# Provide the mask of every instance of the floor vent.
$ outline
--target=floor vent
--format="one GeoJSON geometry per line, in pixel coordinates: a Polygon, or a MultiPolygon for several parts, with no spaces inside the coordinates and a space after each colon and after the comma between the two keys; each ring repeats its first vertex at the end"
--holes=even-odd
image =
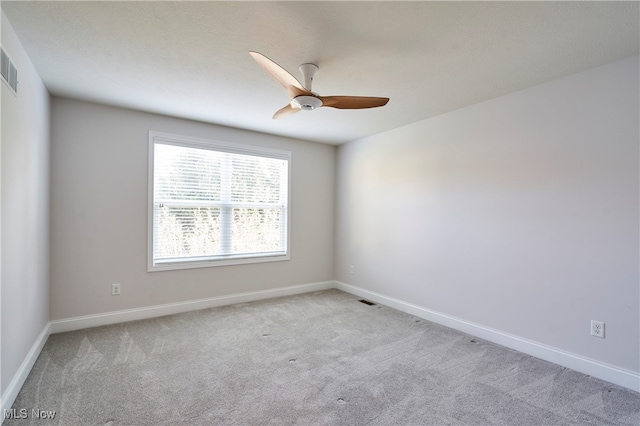
{"type": "Polygon", "coordinates": [[[364,300],[359,300],[359,302],[360,302],[367,305],[371,306],[376,305],[374,302],[372,302],[362,299],[364,300]]]}
{"type": "Polygon", "coordinates": [[[14,64],[4,50],[5,49],[1,49],[0,72],[2,78],[9,87],[13,92],[15,94],[17,94],[17,70],[14,64]]]}

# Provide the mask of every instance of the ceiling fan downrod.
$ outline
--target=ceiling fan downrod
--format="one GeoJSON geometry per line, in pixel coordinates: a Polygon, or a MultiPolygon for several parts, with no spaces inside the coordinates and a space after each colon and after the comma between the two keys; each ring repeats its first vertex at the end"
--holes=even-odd
{"type": "Polygon", "coordinates": [[[306,63],[299,66],[299,69],[302,74],[304,78],[304,88],[311,92],[312,90],[312,86],[313,78],[315,74],[319,68],[316,64],[306,63]]]}

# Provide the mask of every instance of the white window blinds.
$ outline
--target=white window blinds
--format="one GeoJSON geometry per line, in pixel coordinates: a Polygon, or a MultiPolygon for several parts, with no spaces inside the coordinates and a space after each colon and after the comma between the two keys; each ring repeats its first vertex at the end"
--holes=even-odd
{"type": "Polygon", "coordinates": [[[153,157],[151,162],[153,187],[152,194],[152,266],[191,262],[213,262],[232,259],[261,258],[287,255],[289,153],[270,151],[257,148],[190,140],[182,141],[156,135],[150,145],[153,157]]]}

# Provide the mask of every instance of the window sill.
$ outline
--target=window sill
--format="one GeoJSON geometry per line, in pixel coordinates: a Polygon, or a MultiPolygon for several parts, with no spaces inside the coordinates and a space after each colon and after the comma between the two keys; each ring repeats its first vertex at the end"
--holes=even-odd
{"type": "Polygon", "coordinates": [[[175,270],[203,268],[249,264],[282,261],[287,261],[291,259],[289,253],[282,255],[259,256],[251,257],[228,258],[205,260],[194,260],[159,263],[154,264],[150,262],[147,269],[148,272],[154,272],[175,270]]]}

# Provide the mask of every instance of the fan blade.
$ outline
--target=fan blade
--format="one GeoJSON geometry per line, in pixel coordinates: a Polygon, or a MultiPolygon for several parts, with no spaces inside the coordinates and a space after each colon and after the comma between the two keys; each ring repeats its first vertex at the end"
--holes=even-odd
{"type": "Polygon", "coordinates": [[[359,109],[379,107],[386,105],[390,98],[372,97],[346,96],[327,96],[325,97],[320,97],[323,103],[322,107],[331,107],[341,109],[359,109]]]}
{"type": "Polygon", "coordinates": [[[295,107],[290,103],[276,112],[273,116],[273,119],[280,119],[294,114],[302,110],[301,109],[296,107],[295,107]]]}
{"type": "Polygon", "coordinates": [[[283,68],[265,56],[257,52],[251,51],[249,53],[259,65],[286,89],[291,99],[295,98],[296,96],[305,95],[309,96],[312,93],[305,89],[299,81],[283,68]]]}

